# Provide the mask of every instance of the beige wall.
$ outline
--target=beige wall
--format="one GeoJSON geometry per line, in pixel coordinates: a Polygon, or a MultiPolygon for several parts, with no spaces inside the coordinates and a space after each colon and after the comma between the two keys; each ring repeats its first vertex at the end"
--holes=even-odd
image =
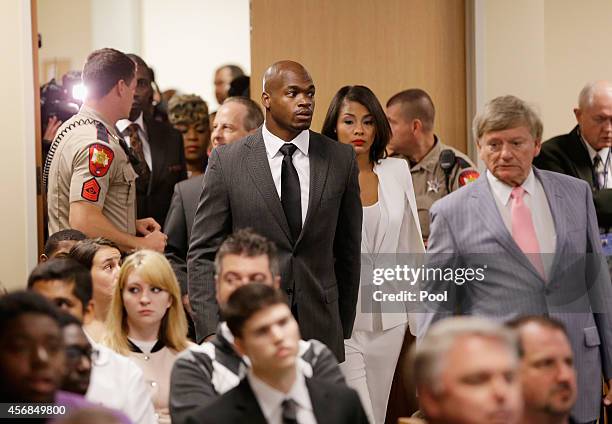
{"type": "Polygon", "coordinates": [[[572,110],[576,104],[577,94],[587,81],[599,79],[612,79],[612,24],[612,2],[608,0],[587,0],[578,2],[571,0],[475,0],[476,7],[480,7],[484,18],[480,26],[475,29],[485,48],[475,53],[481,56],[483,66],[476,76],[480,83],[480,104],[502,94],[513,94],[532,102],[540,111],[544,124],[544,139],[570,130],[575,124],[572,110]]]}
{"type": "Polygon", "coordinates": [[[0,245],[0,281],[9,289],[24,287],[29,270],[34,266],[36,259],[36,209],[34,153],[34,98],[31,41],[30,2],[22,0],[4,0],[0,17],[0,41],[0,56],[6,59],[5,66],[0,67],[0,90],[3,94],[3,100],[0,104],[0,128],[2,128],[2,163],[0,167],[0,198],[2,202],[0,209],[0,231],[3,241],[0,245]]]}

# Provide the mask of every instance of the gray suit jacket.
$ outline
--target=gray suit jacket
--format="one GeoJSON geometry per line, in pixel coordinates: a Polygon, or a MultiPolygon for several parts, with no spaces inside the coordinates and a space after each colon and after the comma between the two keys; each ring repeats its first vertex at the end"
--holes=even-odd
{"type": "Polygon", "coordinates": [[[193,225],[188,256],[188,278],[190,302],[195,313],[196,334],[199,341],[214,332],[218,321],[218,308],[215,300],[214,257],[220,245],[226,237],[237,229],[249,227],[275,243],[278,250],[281,274],[281,286],[286,292],[293,310],[297,310],[297,318],[303,338],[320,340],[328,346],[341,362],[344,357],[343,338],[350,338],[355,316],[360,276],[360,251],[362,216],[358,179],[358,170],[353,149],[314,132],[310,132],[309,162],[310,166],[310,185],[308,209],[302,231],[297,241],[293,244],[287,221],[270,170],[261,128],[255,133],[234,143],[213,150],[204,179],[204,185],[193,225]]]}
{"type": "Polygon", "coordinates": [[[428,265],[433,267],[476,268],[486,265],[483,281],[468,282],[461,285],[437,281],[424,281],[423,288],[434,293],[448,289],[450,301],[446,304],[426,305],[434,312],[421,316],[418,334],[421,338],[431,323],[453,313],[458,309],[465,314],[482,315],[505,321],[524,315],[547,315],[562,321],[567,328],[574,353],[578,379],[578,400],[572,412],[573,417],[578,423],[597,420],[601,401],[601,382],[602,366],[606,379],[612,378],[612,290],[609,273],[602,254],[595,211],[590,188],[584,181],[552,172],[533,169],[543,187],[552,213],[557,237],[555,255],[552,259],[552,267],[548,281],[544,281],[515,242],[503,222],[485,174],[475,182],[447,196],[435,203],[431,210],[431,232],[428,248],[428,265]]]}
{"type": "Polygon", "coordinates": [[[166,219],[163,227],[163,231],[168,237],[167,243],[165,251],[165,255],[171,264],[181,288],[181,294],[187,294],[187,255],[190,237],[198,202],[202,189],[204,175],[200,175],[177,183],[174,188],[174,191],[166,219]]]}

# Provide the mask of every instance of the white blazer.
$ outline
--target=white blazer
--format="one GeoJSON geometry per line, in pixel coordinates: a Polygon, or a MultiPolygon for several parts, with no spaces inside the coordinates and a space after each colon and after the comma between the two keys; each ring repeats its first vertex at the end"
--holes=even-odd
{"type": "MultiPolygon", "coordinates": [[[[369,252],[364,239],[365,228],[365,220],[362,225],[362,240],[361,244],[362,260],[362,281],[371,282],[373,267],[395,266],[394,254],[415,254],[397,256],[398,264],[403,265],[406,259],[414,260],[413,267],[421,266],[425,251],[419,221],[412,179],[408,164],[404,159],[394,158],[387,158],[374,165],[373,171],[378,177],[378,201],[380,206],[381,214],[378,231],[382,236],[374,252],[369,252]]],[[[383,331],[408,322],[408,315],[405,311],[405,305],[401,304],[405,312],[384,312],[385,305],[382,313],[364,312],[371,310],[362,304],[362,295],[363,287],[360,287],[354,329],[364,331],[373,331],[381,326],[383,331]]],[[[393,290],[386,289],[385,293],[402,290],[399,286],[395,285],[393,290]]]]}

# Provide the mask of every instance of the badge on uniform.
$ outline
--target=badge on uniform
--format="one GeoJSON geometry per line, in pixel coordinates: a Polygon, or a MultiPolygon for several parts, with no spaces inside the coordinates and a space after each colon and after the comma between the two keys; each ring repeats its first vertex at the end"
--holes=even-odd
{"type": "Polygon", "coordinates": [[[105,175],[108,171],[113,160],[114,154],[111,148],[107,146],[100,144],[94,144],[89,147],[89,169],[91,174],[96,177],[101,177],[105,175]]]}
{"type": "Polygon", "coordinates": [[[461,187],[473,182],[477,179],[479,178],[480,174],[475,170],[465,170],[460,173],[458,179],[459,187],[461,187]]]}
{"type": "Polygon", "coordinates": [[[431,192],[438,193],[440,188],[440,182],[436,179],[432,179],[434,180],[428,180],[427,183],[427,192],[431,192]]]}
{"type": "Polygon", "coordinates": [[[100,186],[94,177],[84,182],[82,189],[81,196],[85,199],[93,202],[97,202],[99,198],[100,190],[100,186]]]}

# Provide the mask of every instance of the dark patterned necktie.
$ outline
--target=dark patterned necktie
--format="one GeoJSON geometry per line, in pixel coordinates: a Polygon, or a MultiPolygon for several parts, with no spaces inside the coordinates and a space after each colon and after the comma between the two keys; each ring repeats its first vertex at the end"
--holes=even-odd
{"type": "Polygon", "coordinates": [[[282,424],[298,424],[297,418],[296,403],[293,399],[285,399],[282,403],[282,424]]]}
{"type": "Polygon", "coordinates": [[[593,159],[593,165],[595,177],[595,184],[597,189],[601,189],[604,188],[605,180],[605,176],[604,163],[598,153],[593,159]]]}
{"type": "Polygon", "coordinates": [[[284,155],[282,164],[281,179],[281,201],[283,209],[289,225],[290,231],[295,244],[301,231],[302,225],[301,196],[300,184],[297,171],[292,161],[292,157],[298,147],[291,143],[287,143],[280,148],[281,153],[284,155]]]}
{"type": "Polygon", "coordinates": [[[139,136],[138,128],[138,124],[133,123],[128,126],[127,130],[130,140],[130,146],[133,152],[134,156],[138,159],[139,163],[134,165],[134,169],[138,175],[137,185],[145,191],[149,184],[150,176],[151,172],[144,156],[142,141],[139,136]]]}

